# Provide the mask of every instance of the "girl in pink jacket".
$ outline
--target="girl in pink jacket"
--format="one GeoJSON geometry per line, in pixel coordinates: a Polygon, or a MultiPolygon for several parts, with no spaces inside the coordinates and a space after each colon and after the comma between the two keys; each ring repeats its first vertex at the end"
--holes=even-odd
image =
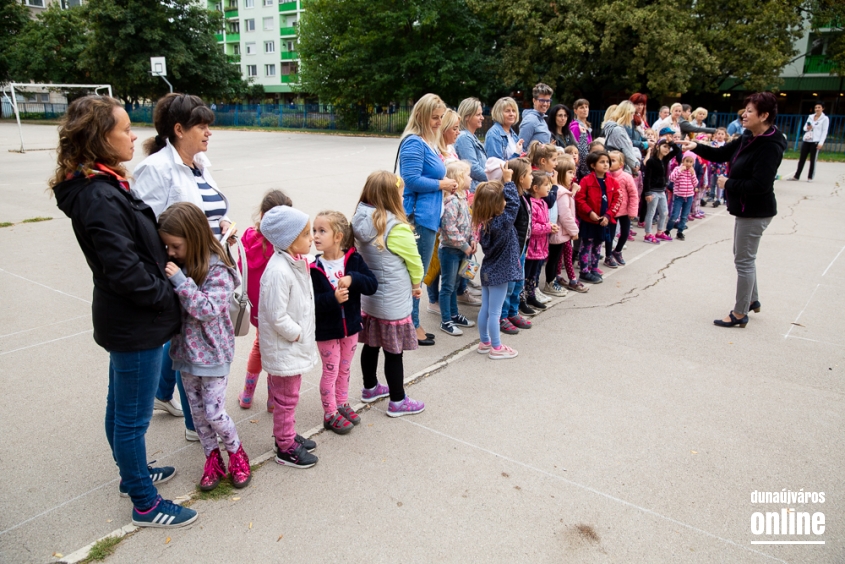
{"type": "MultiPolygon", "coordinates": [[[[252,407],[253,396],[262,367],[259,345],[258,323],[257,319],[261,277],[268,263],[274,252],[273,245],[268,242],[260,232],[260,222],[266,212],[277,206],[292,206],[292,200],[279,190],[270,190],[264,197],[260,205],[258,220],[254,227],[247,228],[241,239],[246,256],[248,279],[247,295],[251,305],[250,316],[250,323],[256,327],[255,339],[248,359],[244,387],[238,396],[240,408],[248,409],[252,407]]],[[[274,404],[271,400],[269,392],[266,406],[267,412],[272,412],[274,404]]]]}
{"type": "Polygon", "coordinates": [[[636,182],[632,176],[624,171],[625,159],[623,154],[619,151],[610,151],[611,165],[608,173],[619,183],[619,190],[620,204],[616,219],[620,229],[619,238],[616,247],[612,250],[612,240],[606,243],[606,256],[605,263],[610,267],[609,260],[618,265],[626,265],[621,252],[626,242],[635,240],[631,232],[631,220],[638,216],[639,197],[636,182]]]}
{"type": "Polygon", "coordinates": [[[535,309],[543,310],[547,307],[536,299],[536,292],[542,267],[548,257],[549,247],[549,235],[559,232],[558,225],[550,222],[548,205],[544,199],[548,196],[551,188],[551,179],[545,171],[534,170],[532,174],[532,183],[528,193],[531,205],[531,226],[525,265],[525,291],[526,303],[535,309]]]}
{"type": "Polygon", "coordinates": [[[574,180],[576,173],[576,165],[573,159],[560,157],[556,168],[557,176],[560,182],[557,189],[557,221],[558,231],[550,236],[549,245],[549,256],[546,268],[546,285],[556,284],[560,287],[580,293],[586,293],[589,289],[577,279],[573,265],[573,246],[572,241],[578,239],[579,228],[576,215],[574,196],[581,188],[574,180]],[[564,267],[567,277],[564,281],[560,276],[564,267]]]}

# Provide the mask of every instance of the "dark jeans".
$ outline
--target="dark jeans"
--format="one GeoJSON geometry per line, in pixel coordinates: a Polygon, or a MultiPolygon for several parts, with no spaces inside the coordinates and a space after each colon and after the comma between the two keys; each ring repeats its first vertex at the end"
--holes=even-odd
{"type": "Polygon", "coordinates": [[[524,268],[525,282],[525,290],[526,298],[534,298],[536,295],[536,291],[539,281],[540,274],[544,263],[544,259],[526,259],[524,268]]]}
{"type": "Polygon", "coordinates": [[[195,431],[195,429],[189,405],[184,389],[180,373],[172,369],[172,360],[169,355],[170,347],[170,341],[163,346],[162,355],[161,368],[157,391],[155,397],[158,399],[166,402],[171,400],[173,396],[174,384],[178,390],[183,410],[186,429],[195,431]]]}
{"type": "Polygon", "coordinates": [[[501,319],[505,319],[509,317],[513,317],[517,315],[521,296],[525,283],[524,277],[526,256],[526,248],[522,253],[520,259],[520,265],[523,272],[523,278],[518,281],[508,283],[507,293],[503,305],[501,319]]]}
{"type": "Polygon", "coordinates": [[[683,232],[686,228],[687,220],[691,210],[695,196],[681,197],[676,196],[673,201],[672,213],[666,230],[668,232],[676,227],[679,233],[683,232]]]}
{"type": "Polygon", "coordinates": [[[631,227],[631,221],[629,216],[625,215],[616,218],[618,223],[620,227],[620,235],[614,251],[618,253],[622,251],[624,246],[627,242],[630,233],[631,227]]]}
{"type": "Polygon", "coordinates": [[[441,247],[438,251],[441,268],[439,301],[441,314],[441,321],[444,323],[451,321],[452,317],[458,315],[457,299],[459,278],[458,273],[461,262],[466,256],[464,252],[459,249],[445,247],[441,247]]]}
{"type": "MultiPolygon", "coordinates": [[[[432,254],[434,250],[434,244],[436,231],[417,225],[415,229],[418,236],[417,241],[417,248],[423,263],[424,277],[430,263],[432,254]]],[[[419,316],[419,308],[420,298],[413,298],[412,320],[415,327],[420,327],[419,316]]]]}
{"type": "Polygon", "coordinates": [[[145,435],[152,417],[154,396],[158,384],[162,355],[160,347],[151,349],[128,352],[110,352],[109,382],[105,420],[105,431],[114,459],[118,466],[122,482],[136,508],[143,511],[151,508],[159,495],[153,484],[147,466],[145,435]]]}
{"type": "MultiPolygon", "coordinates": [[[[390,391],[390,400],[396,402],[402,401],[405,397],[404,382],[403,353],[395,354],[384,351],[385,359],[385,365],[384,369],[386,381],[390,391]]],[[[364,387],[370,389],[378,385],[377,373],[380,348],[364,345],[362,349],[361,358],[361,363],[364,387]]]]}
{"type": "Polygon", "coordinates": [[[810,162],[809,166],[808,179],[814,179],[814,172],[816,160],[818,143],[812,142],[802,141],[801,146],[798,167],[794,176],[797,180],[801,176],[805,162],[809,155],[810,162]]]}
{"type": "Polygon", "coordinates": [[[545,268],[545,278],[547,285],[553,282],[561,271],[561,260],[565,243],[559,244],[549,244],[549,252],[545,268]]]}

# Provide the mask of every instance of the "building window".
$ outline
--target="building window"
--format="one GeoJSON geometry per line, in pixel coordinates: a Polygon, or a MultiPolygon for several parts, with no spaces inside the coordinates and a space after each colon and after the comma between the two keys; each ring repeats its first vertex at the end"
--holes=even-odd
{"type": "Polygon", "coordinates": [[[263,29],[266,31],[270,31],[274,30],[274,19],[271,15],[271,17],[264,17],[263,20],[263,29]]]}
{"type": "Polygon", "coordinates": [[[294,42],[292,41],[288,41],[287,44],[287,51],[294,51],[294,42]]]}
{"type": "Polygon", "coordinates": [[[274,64],[266,64],[265,67],[265,75],[269,77],[273,77],[276,76],[276,65],[274,64]]]}
{"type": "Polygon", "coordinates": [[[25,0],[24,4],[28,6],[35,7],[41,7],[41,8],[45,7],[44,0],[25,0]]]}
{"type": "Polygon", "coordinates": [[[235,43],[233,46],[233,54],[236,55],[240,55],[241,53],[241,47],[239,43],[235,43]]]}
{"type": "Polygon", "coordinates": [[[263,5],[266,6],[272,6],[273,4],[273,0],[263,0],[263,5]]]}
{"type": "Polygon", "coordinates": [[[61,5],[62,9],[67,9],[75,7],[81,6],[82,3],[81,0],[62,0],[61,5]]]}
{"type": "Polygon", "coordinates": [[[297,63],[293,63],[283,62],[281,65],[281,75],[288,75],[297,74],[298,68],[297,63]]]}
{"type": "Polygon", "coordinates": [[[252,55],[257,54],[257,51],[256,42],[246,42],[245,45],[246,51],[246,55],[252,55]]]}
{"type": "Polygon", "coordinates": [[[248,32],[254,32],[255,30],[255,19],[245,19],[244,21],[245,27],[245,31],[248,32]]]}
{"type": "Polygon", "coordinates": [[[273,41],[265,41],[264,44],[264,52],[267,53],[274,53],[275,51],[275,42],[273,41]]]}
{"type": "Polygon", "coordinates": [[[247,8],[254,8],[254,0],[244,0],[244,7],[247,8]]]}
{"type": "Polygon", "coordinates": [[[250,77],[256,77],[257,75],[257,65],[248,65],[246,66],[247,72],[247,76],[250,77]]]}
{"type": "Polygon", "coordinates": [[[240,31],[239,21],[236,20],[228,22],[227,27],[228,25],[228,33],[238,34],[240,31]]]}
{"type": "Polygon", "coordinates": [[[227,10],[237,10],[238,8],[238,4],[237,0],[228,0],[228,5],[227,10]]]}

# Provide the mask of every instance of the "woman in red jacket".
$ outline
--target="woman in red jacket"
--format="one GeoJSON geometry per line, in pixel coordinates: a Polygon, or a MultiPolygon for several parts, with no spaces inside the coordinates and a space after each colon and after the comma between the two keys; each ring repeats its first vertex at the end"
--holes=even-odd
{"type": "Polygon", "coordinates": [[[592,172],[582,179],[581,189],[575,196],[577,214],[580,222],[579,236],[581,243],[579,256],[581,281],[596,284],[603,281],[598,265],[602,244],[609,232],[612,238],[616,222],[615,217],[620,206],[617,181],[607,174],[610,167],[610,157],[606,151],[598,151],[589,154],[586,159],[586,164],[592,172]]]}

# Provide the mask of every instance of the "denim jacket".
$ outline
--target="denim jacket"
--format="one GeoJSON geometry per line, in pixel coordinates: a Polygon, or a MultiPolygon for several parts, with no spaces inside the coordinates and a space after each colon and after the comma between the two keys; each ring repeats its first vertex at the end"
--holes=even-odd
{"type": "Polygon", "coordinates": [[[455,149],[460,159],[466,161],[470,164],[471,168],[470,174],[471,180],[470,192],[474,193],[476,185],[487,180],[485,169],[486,162],[488,157],[481,143],[475,135],[466,130],[462,130],[455,142],[455,149]]]}
{"type": "Polygon", "coordinates": [[[511,127],[509,133],[505,133],[502,125],[497,122],[486,133],[484,148],[488,158],[494,157],[504,160],[508,160],[519,157],[520,153],[507,154],[507,148],[510,140],[516,145],[519,141],[519,137],[511,127]]]}

